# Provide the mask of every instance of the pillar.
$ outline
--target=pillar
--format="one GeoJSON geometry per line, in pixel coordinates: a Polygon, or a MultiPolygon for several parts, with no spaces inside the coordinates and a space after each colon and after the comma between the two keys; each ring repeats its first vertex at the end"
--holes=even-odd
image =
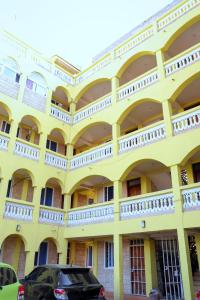
{"type": "Polygon", "coordinates": [[[16,242],[14,250],[13,248],[12,264],[12,265],[18,274],[19,261],[21,249],[21,243],[22,243],[20,238],[18,237],[16,237],[16,242]]]}
{"type": "Polygon", "coordinates": [[[189,247],[188,240],[188,236],[186,230],[180,226],[179,227],[177,230],[178,236],[179,249],[180,259],[180,263],[181,269],[182,279],[184,294],[184,299],[191,300],[195,299],[194,298],[194,292],[192,274],[191,265],[189,247]]]}
{"type": "Polygon", "coordinates": [[[20,77],[20,86],[18,95],[18,99],[16,99],[20,102],[23,102],[23,98],[25,87],[26,89],[27,74],[23,73],[22,73],[20,77]]]}
{"type": "Polygon", "coordinates": [[[118,222],[119,220],[120,222],[120,200],[122,197],[122,182],[120,180],[116,180],[115,182],[114,180],[114,220],[118,222]]]}
{"type": "Polygon", "coordinates": [[[98,243],[99,242],[95,241],[93,243],[93,272],[96,277],[98,277],[98,243]]]}
{"type": "Polygon", "coordinates": [[[70,114],[74,115],[73,114],[75,113],[76,109],[76,103],[72,102],[70,104],[70,114]]]}
{"type": "Polygon", "coordinates": [[[5,207],[6,197],[8,186],[9,179],[10,179],[12,178],[2,177],[4,178],[0,178],[0,200],[1,198],[0,205],[0,220],[4,219],[3,218],[4,212],[5,207]]]}
{"type": "Polygon", "coordinates": [[[172,110],[170,101],[166,99],[162,102],[162,106],[164,122],[166,133],[166,137],[169,137],[173,136],[173,130],[171,117],[172,113],[172,110]]]}
{"type": "Polygon", "coordinates": [[[33,189],[34,187],[33,194],[33,203],[35,206],[34,205],[33,216],[33,223],[39,224],[38,223],[39,215],[40,205],[41,191],[43,187],[44,186],[34,186],[33,189]]]}
{"type": "Polygon", "coordinates": [[[23,182],[23,186],[22,191],[21,199],[25,201],[27,200],[28,191],[29,185],[29,181],[25,179],[23,182]]]}
{"type": "Polygon", "coordinates": [[[145,266],[145,271],[146,289],[146,295],[148,296],[152,288],[157,288],[158,286],[157,277],[156,260],[155,241],[151,239],[145,239],[144,242],[144,248],[145,266]]]}
{"type": "Polygon", "coordinates": [[[122,235],[116,234],[114,234],[114,300],[122,300],[124,299],[123,294],[124,296],[123,285],[123,247],[122,243],[123,239],[122,240],[122,235]]]}
{"type": "Polygon", "coordinates": [[[64,239],[62,243],[61,250],[61,252],[59,254],[59,264],[65,265],[67,261],[67,254],[68,244],[68,240],[66,239],[64,239]]]}
{"type": "Polygon", "coordinates": [[[46,132],[40,132],[40,139],[39,143],[40,151],[40,161],[43,165],[45,161],[46,146],[47,138],[47,136],[48,136],[46,132]]]}
{"type": "Polygon", "coordinates": [[[71,246],[70,250],[71,254],[70,255],[70,264],[73,265],[74,265],[76,260],[75,261],[76,253],[76,245],[74,241],[73,241],[71,242],[70,243],[70,248],[71,246]]]}
{"type": "Polygon", "coordinates": [[[49,115],[51,111],[51,103],[53,91],[49,89],[48,91],[47,89],[46,104],[46,111],[47,115],[49,115]]]}
{"type": "Polygon", "coordinates": [[[160,75],[160,79],[164,79],[165,77],[164,61],[164,59],[163,55],[162,50],[158,50],[157,52],[156,50],[156,57],[158,70],[160,75]]]}
{"type": "Polygon", "coordinates": [[[171,166],[171,174],[172,186],[174,198],[175,212],[177,216],[177,221],[179,226],[180,219],[181,221],[182,219],[182,213],[183,209],[182,204],[182,197],[180,188],[181,184],[181,178],[180,169],[178,165],[173,165],[175,166],[171,166]]]}
{"type": "Polygon", "coordinates": [[[145,194],[151,192],[151,183],[150,179],[146,176],[141,176],[141,194],[145,194]]]}
{"type": "Polygon", "coordinates": [[[114,76],[116,77],[113,77],[111,82],[112,94],[112,104],[115,104],[117,101],[117,90],[119,86],[119,81],[118,77],[114,76]]]}
{"type": "Polygon", "coordinates": [[[16,119],[15,120],[11,120],[10,133],[9,132],[10,139],[8,145],[8,152],[12,153],[12,155],[15,147],[15,145],[16,139],[18,127],[20,121],[16,119]]]}
{"type": "Polygon", "coordinates": [[[27,251],[26,254],[26,258],[25,271],[25,275],[27,275],[32,271],[34,267],[35,251],[31,250],[32,251],[27,251]]]}
{"type": "Polygon", "coordinates": [[[112,131],[113,147],[113,156],[118,156],[118,139],[120,136],[120,125],[116,123],[112,124],[112,131]]]}
{"type": "Polygon", "coordinates": [[[187,165],[185,166],[188,182],[188,184],[190,184],[194,183],[194,179],[193,174],[192,164],[191,163],[187,163],[187,165]]]}

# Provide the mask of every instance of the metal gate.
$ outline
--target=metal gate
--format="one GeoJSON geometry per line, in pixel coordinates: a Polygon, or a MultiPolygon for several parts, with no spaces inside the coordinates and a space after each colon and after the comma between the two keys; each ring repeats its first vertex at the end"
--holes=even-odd
{"type": "Polygon", "coordinates": [[[181,277],[180,264],[179,259],[178,244],[176,239],[171,239],[169,240],[160,240],[156,241],[156,255],[157,265],[158,281],[159,289],[161,292],[163,297],[168,300],[180,300],[184,299],[183,294],[182,281],[181,277]]]}

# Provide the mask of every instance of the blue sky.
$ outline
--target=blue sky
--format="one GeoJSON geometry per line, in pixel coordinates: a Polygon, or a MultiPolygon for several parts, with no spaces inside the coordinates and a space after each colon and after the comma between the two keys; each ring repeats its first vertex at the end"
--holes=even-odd
{"type": "Polygon", "coordinates": [[[93,57],[121,36],[145,20],[168,4],[173,0],[77,0],[35,0],[31,1],[25,0],[6,0],[1,4],[0,19],[0,25],[5,29],[14,34],[41,52],[48,57],[57,54],[69,61],[73,64],[81,68],[87,67],[91,62],[93,57]]]}

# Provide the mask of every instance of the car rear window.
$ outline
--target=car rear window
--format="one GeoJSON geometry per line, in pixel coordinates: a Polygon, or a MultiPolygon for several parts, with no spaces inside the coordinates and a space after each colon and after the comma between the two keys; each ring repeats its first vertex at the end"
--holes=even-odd
{"type": "Polygon", "coordinates": [[[62,269],[61,272],[61,279],[62,285],[69,285],[78,283],[89,284],[97,284],[99,283],[95,276],[93,274],[89,269],[62,269]]]}
{"type": "Polygon", "coordinates": [[[15,273],[12,269],[5,267],[0,267],[0,286],[4,286],[16,283],[17,282],[17,278],[15,273]]]}

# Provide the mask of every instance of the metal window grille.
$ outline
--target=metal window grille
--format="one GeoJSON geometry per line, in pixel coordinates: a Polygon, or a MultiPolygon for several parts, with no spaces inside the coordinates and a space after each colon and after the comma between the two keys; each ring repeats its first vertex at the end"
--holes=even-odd
{"type": "Polygon", "coordinates": [[[144,243],[143,239],[138,239],[136,240],[131,240],[130,243],[130,251],[131,271],[131,282],[132,294],[137,295],[146,295],[146,291],[145,272],[145,268],[144,249],[144,243]]]}
{"type": "Polygon", "coordinates": [[[105,242],[105,260],[104,258],[105,264],[105,268],[113,268],[114,266],[114,246],[113,242],[105,242]]]}

